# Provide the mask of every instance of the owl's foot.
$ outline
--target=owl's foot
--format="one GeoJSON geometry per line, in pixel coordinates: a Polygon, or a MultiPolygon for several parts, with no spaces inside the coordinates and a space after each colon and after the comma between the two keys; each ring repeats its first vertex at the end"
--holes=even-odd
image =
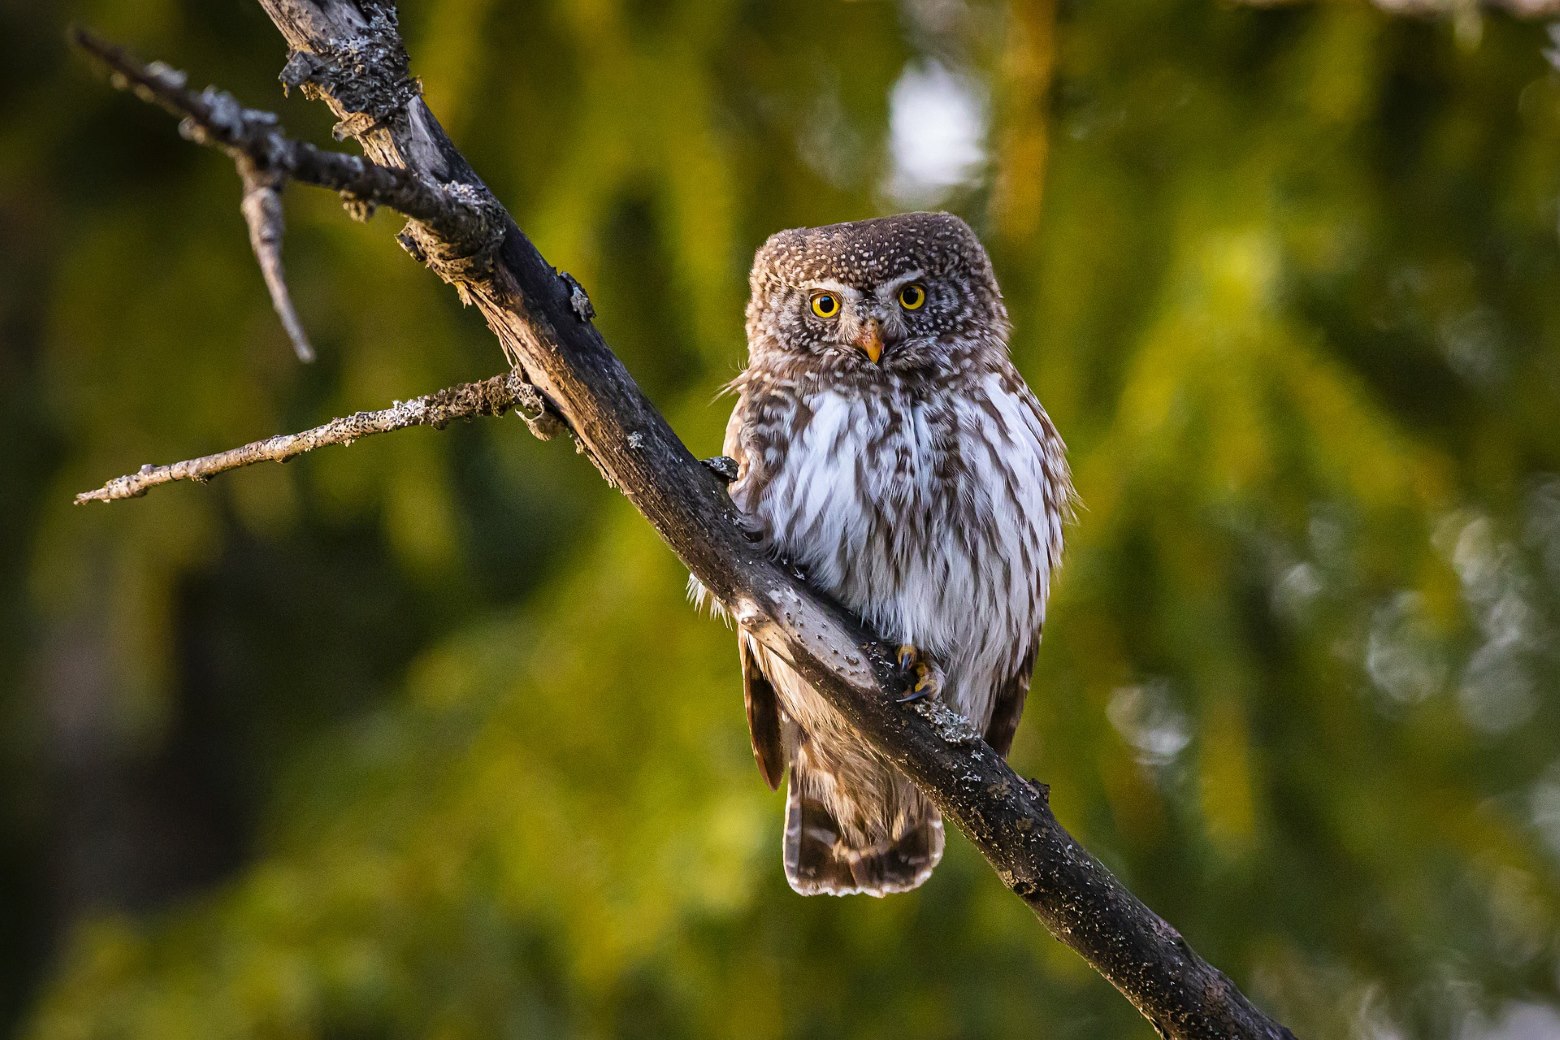
{"type": "Polygon", "coordinates": [[[897,699],[897,703],[909,703],[940,694],[943,683],[942,670],[911,644],[903,644],[896,650],[896,658],[899,669],[909,678],[913,676],[914,682],[907,693],[897,699]]]}

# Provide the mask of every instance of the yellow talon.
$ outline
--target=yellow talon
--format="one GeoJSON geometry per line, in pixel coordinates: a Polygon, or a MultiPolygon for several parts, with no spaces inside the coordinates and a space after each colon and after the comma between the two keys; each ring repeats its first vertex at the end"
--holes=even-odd
{"type": "Polygon", "coordinates": [[[936,665],[923,658],[919,650],[913,644],[904,644],[897,647],[896,656],[901,671],[914,674],[915,680],[908,693],[898,699],[900,704],[939,694],[942,687],[942,674],[936,665]]]}

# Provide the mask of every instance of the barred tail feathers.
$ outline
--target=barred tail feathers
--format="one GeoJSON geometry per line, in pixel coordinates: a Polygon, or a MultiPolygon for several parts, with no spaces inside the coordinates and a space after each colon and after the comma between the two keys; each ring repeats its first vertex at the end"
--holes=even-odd
{"type": "Polygon", "coordinates": [[[793,762],[787,790],[787,810],[784,837],[784,864],[787,881],[801,895],[838,895],[863,894],[879,896],[912,890],[924,882],[940,860],[944,846],[944,829],[939,812],[922,801],[918,813],[894,833],[884,829],[879,837],[853,842],[847,841],[832,809],[810,792],[806,770],[799,762],[793,762]]]}

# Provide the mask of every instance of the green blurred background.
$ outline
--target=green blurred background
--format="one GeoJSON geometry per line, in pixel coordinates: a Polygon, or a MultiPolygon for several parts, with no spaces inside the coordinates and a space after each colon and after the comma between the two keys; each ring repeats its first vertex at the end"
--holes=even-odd
{"type": "MultiPolygon", "coordinates": [[[[934,205],[964,214],[989,243],[1017,325],[1015,357],[1068,438],[1082,497],[1014,764],[1049,783],[1062,821],[1256,999],[1307,1037],[1533,1039],[1560,1035],[1560,81],[1545,59],[1545,25],[1459,2],[1448,16],[1409,17],[1359,2],[1255,8],[1215,3],[718,0],[406,3],[404,30],[432,107],[544,252],[590,287],[606,337],[696,452],[716,452],[727,406],[711,396],[742,364],[746,264],[770,231],[934,205]]],[[[393,244],[394,216],[353,224],[326,193],[291,190],[286,262],[320,362],[295,363],[249,256],[231,164],[178,138],[169,118],[112,90],[62,43],[72,18],[281,113],[293,132],[328,144],[329,114],[276,88],[285,48],[255,3],[0,0],[0,1013],[0,1030],[31,1038],[380,1037],[1150,1037],[1127,1003],[1040,928],[961,838],[922,891],[888,900],[801,900],[779,867],[781,798],[762,785],[747,748],[731,634],[684,606],[682,570],[645,524],[565,443],[536,443],[516,419],[398,434],[110,507],[72,508],[71,494],[145,463],[188,457],[501,370],[500,352],[475,315],[393,244]]]]}

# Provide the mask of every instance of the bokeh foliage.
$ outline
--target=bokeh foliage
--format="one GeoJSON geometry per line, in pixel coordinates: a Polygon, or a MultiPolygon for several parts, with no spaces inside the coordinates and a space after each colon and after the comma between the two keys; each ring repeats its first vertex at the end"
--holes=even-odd
{"type": "MultiPolygon", "coordinates": [[[[1560,77],[1543,62],[1543,29],[1498,16],[1419,21],[1345,3],[1261,9],[1196,2],[1050,4],[572,0],[530,5],[442,0],[403,6],[414,66],[451,133],[547,254],[589,285],[609,340],[696,451],[717,449],[725,408],[710,397],[740,366],[746,262],[769,231],[933,203],[962,212],[989,240],[1017,327],[1015,357],[1069,439],[1082,498],[1014,762],[1049,782],[1062,820],[1246,990],[1306,1036],[1473,1037],[1560,1025],[1560,239],[1560,77]],[[985,157],[947,184],[906,179],[906,143],[943,130],[925,84],[958,99],[985,157]]],[[[280,39],[251,4],[89,0],[65,5],[0,4],[0,228],[0,432],[8,444],[0,564],[0,885],[11,895],[0,965],[0,1009],[30,1038],[269,1036],[1147,1037],[1131,1008],[1041,930],[960,839],[923,891],[886,901],[797,899],[779,873],[780,799],[761,784],[747,751],[729,633],[684,607],[680,569],[638,517],[564,446],[535,444],[516,421],[401,434],[105,509],[72,509],[69,494],[145,461],[177,459],[496,371],[501,359],[476,317],[393,246],[390,216],[359,227],[319,194],[288,193],[290,279],[322,361],[294,364],[248,256],[229,165],[178,140],[165,117],[110,92],[62,49],[65,14],[281,111],[293,131],[328,141],[327,115],[274,89],[280,39]]]]}

